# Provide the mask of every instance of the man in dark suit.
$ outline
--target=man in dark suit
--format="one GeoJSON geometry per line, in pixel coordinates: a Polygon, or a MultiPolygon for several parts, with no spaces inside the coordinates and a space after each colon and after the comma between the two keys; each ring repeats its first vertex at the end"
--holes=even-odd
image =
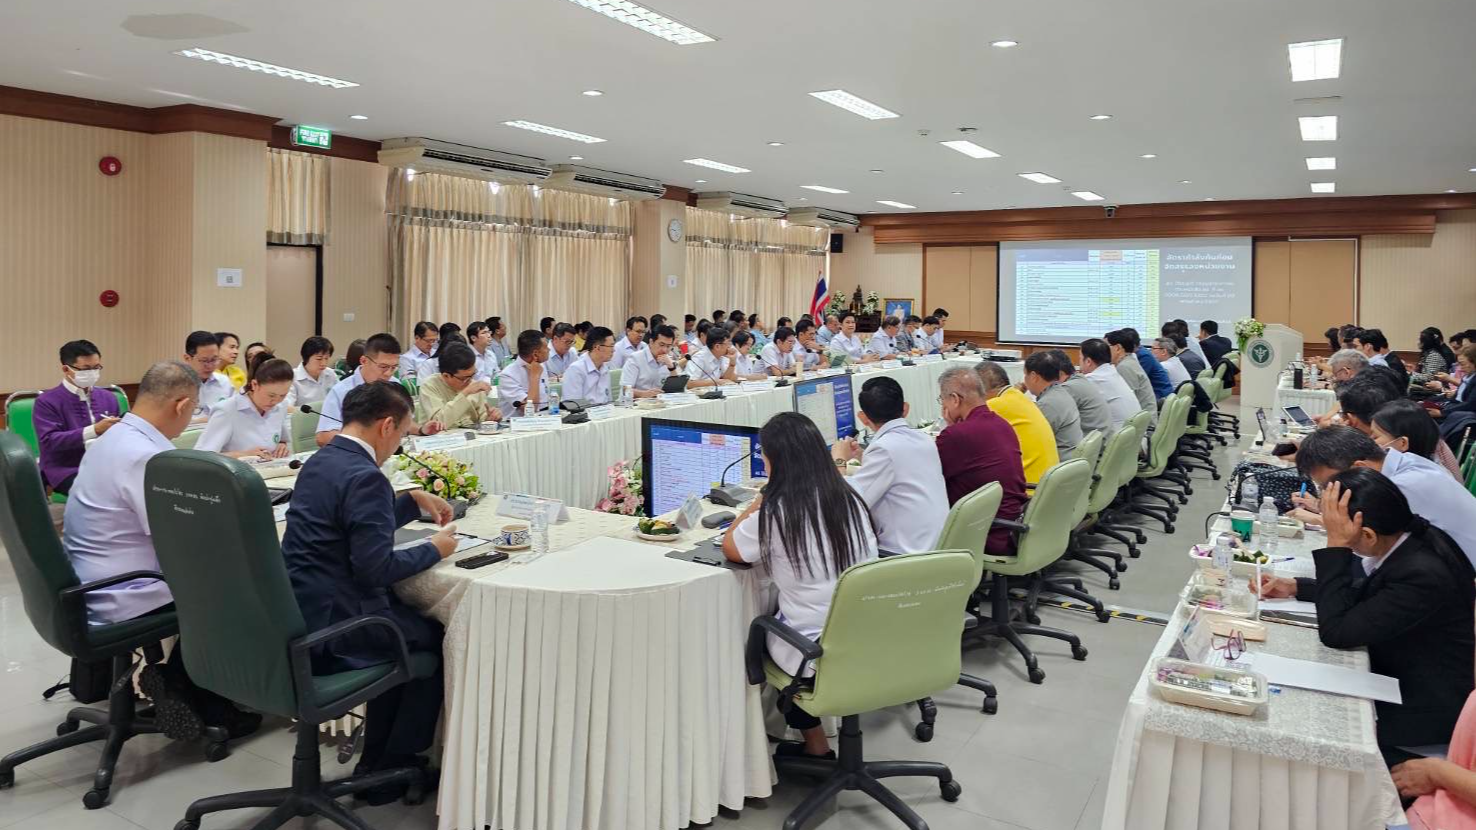
{"type": "MultiPolygon", "coordinates": [[[[397,497],[380,467],[415,427],[410,396],[398,384],[370,381],[350,391],[343,400],[343,430],[304,464],[294,488],[282,549],[297,600],[310,632],[364,614],[388,617],[398,625],[410,650],[441,653],[442,627],[401,602],[392,591],[394,583],[432,567],[455,551],[454,527],[447,525],[452,511],[444,500],[420,489],[397,497]],[[407,548],[395,549],[394,530],[417,518],[423,510],[444,526],[426,541],[407,548]]],[[[431,746],[442,700],[442,675],[440,669],[432,676],[398,686],[368,702],[364,750],[355,774],[427,763],[420,756],[431,746]]],[[[321,674],[360,669],[389,662],[396,648],[383,628],[366,628],[320,646],[313,654],[314,671],[321,674]]],[[[399,798],[405,787],[393,785],[364,794],[373,805],[399,798]]]]}
{"type": "Polygon", "coordinates": [[[1209,368],[1213,369],[1222,357],[1234,349],[1230,340],[1218,334],[1218,323],[1214,320],[1203,320],[1200,325],[1199,345],[1204,353],[1209,368]]]}

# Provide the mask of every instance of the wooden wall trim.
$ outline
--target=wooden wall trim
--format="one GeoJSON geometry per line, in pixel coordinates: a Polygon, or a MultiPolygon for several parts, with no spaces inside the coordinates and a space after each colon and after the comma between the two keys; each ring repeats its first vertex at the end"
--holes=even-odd
{"type": "Polygon", "coordinates": [[[674,201],[680,202],[684,204],[690,204],[694,201],[693,196],[693,191],[687,188],[670,185],[666,185],[666,190],[661,198],[674,201]]]}
{"type": "Polygon", "coordinates": [[[97,127],[155,134],[186,132],[203,132],[267,141],[270,137],[271,125],[278,121],[276,117],[190,104],[153,108],[148,108],[10,87],[0,86],[0,113],[97,127]]]}
{"type": "Polygon", "coordinates": [[[278,124],[271,127],[268,146],[279,149],[366,162],[378,163],[379,142],[338,134],[333,135],[330,149],[324,150],[291,144],[291,127],[278,124]]]}

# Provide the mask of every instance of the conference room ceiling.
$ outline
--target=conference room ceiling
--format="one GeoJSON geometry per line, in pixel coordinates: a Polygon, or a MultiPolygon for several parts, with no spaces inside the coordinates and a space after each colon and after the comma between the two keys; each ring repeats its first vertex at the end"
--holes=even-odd
{"type": "Polygon", "coordinates": [[[0,5],[0,84],[150,107],[192,103],[251,111],[371,139],[417,135],[525,154],[646,176],[697,190],[731,190],[856,212],[896,212],[877,200],[899,201],[925,211],[1083,205],[1070,191],[1090,190],[1117,204],[1311,196],[1311,182],[1335,182],[1337,196],[1472,191],[1474,100],[1474,4],[1469,0],[1221,0],[1025,0],[886,1],[651,0],[650,7],[718,39],[680,47],[564,0],[445,0],[417,3],[372,0],[152,2],[141,0],[11,0],[0,5]],[[1288,75],[1288,43],[1343,37],[1342,77],[1294,84],[1288,75]],[[356,82],[358,87],[336,89],[179,57],[173,51],[198,47],[356,82]],[[841,88],[901,115],[870,121],[807,94],[841,88]],[[1338,115],[1337,141],[1302,142],[1297,117],[1338,115]],[[592,145],[503,126],[520,119],[607,139],[592,145]],[[962,137],[1001,155],[974,159],[938,143],[962,137]],[[751,169],[731,174],[684,163],[695,157],[751,169]],[[1334,171],[1308,171],[1305,157],[1336,157],[1334,171]],[[1036,170],[1061,179],[1061,184],[1035,184],[1017,175],[1036,170]],[[817,184],[850,192],[826,195],[800,186],[817,184]]]}

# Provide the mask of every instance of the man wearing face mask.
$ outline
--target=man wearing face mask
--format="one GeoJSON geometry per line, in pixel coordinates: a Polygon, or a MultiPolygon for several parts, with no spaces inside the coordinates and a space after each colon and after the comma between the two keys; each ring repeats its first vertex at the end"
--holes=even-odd
{"type": "Polygon", "coordinates": [[[40,453],[40,468],[44,481],[55,492],[68,493],[81,462],[87,443],[102,435],[119,422],[122,412],[113,391],[98,388],[102,366],[99,349],[87,339],[65,343],[59,350],[63,376],[61,384],[41,394],[34,403],[33,424],[40,453]]]}
{"type": "MultiPolygon", "coordinates": [[[[393,584],[432,567],[455,552],[456,540],[448,502],[421,489],[397,496],[379,468],[415,428],[412,400],[402,387],[392,382],[366,382],[345,394],[342,407],[343,429],[305,463],[298,477],[281,547],[296,598],[308,629],[316,631],[368,613],[393,620],[410,651],[441,655],[442,626],[404,604],[394,593],[393,584]],[[394,531],[417,518],[423,510],[443,526],[438,532],[415,545],[396,548],[394,531]]],[[[442,699],[442,673],[439,665],[433,674],[390,689],[368,703],[364,749],[355,774],[427,764],[422,755],[432,745],[442,699]]],[[[399,647],[386,629],[374,625],[326,642],[312,651],[314,674],[327,674],[364,669],[390,662],[399,647]]],[[[387,785],[367,791],[363,796],[372,804],[383,804],[402,796],[405,785],[387,785]]]]}

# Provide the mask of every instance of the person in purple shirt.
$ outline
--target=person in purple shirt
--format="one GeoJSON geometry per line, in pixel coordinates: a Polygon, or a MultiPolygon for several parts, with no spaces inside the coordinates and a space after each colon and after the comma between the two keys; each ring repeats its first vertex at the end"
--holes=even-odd
{"type": "Polygon", "coordinates": [[[39,450],[41,473],[47,485],[55,492],[68,493],[81,463],[87,442],[99,437],[120,420],[122,413],[119,402],[111,390],[98,388],[102,367],[99,349],[88,340],[75,340],[63,344],[59,351],[63,378],[61,384],[42,393],[35,401],[32,418],[39,450]]]}
{"type": "MultiPolygon", "coordinates": [[[[972,367],[957,367],[946,370],[939,376],[940,404],[943,418],[949,425],[937,436],[936,443],[950,505],[990,482],[999,482],[1003,489],[1003,497],[997,514],[999,518],[1014,521],[1020,518],[1027,502],[1023,461],[1018,437],[1009,422],[989,409],[986,402],[984,385],[972,367]]],[[[1011,536],[1006,528],[997,528],[989,533],[985,551],[994,554],[1009,553],[1011,536]]]]}

